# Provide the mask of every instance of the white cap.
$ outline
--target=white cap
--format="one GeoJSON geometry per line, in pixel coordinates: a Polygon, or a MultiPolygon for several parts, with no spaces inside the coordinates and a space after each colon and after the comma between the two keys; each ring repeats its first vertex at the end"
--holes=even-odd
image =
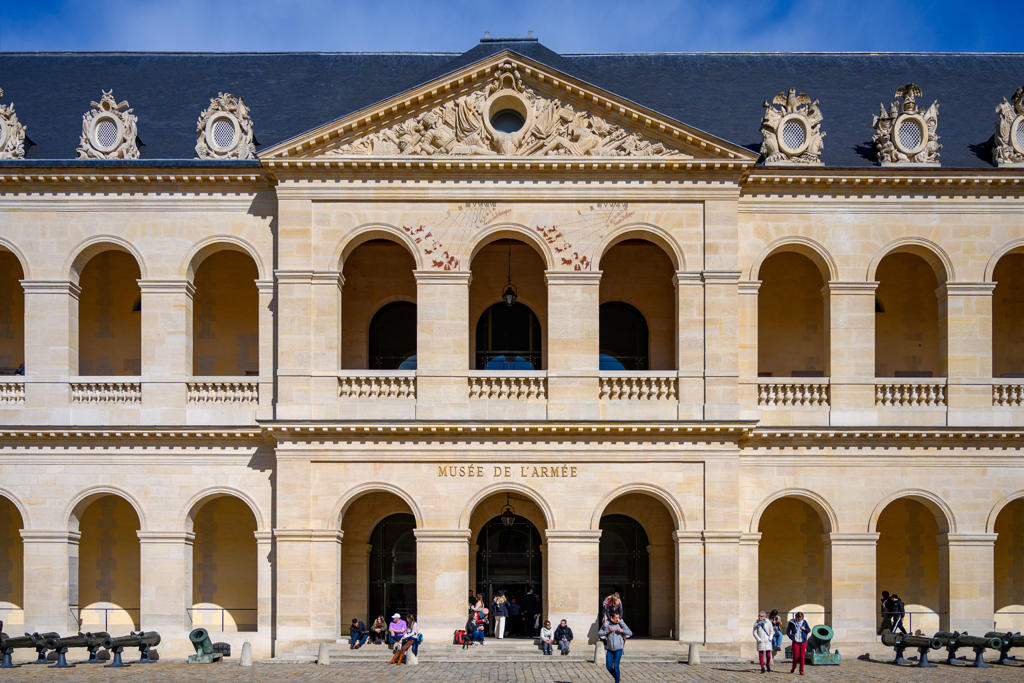
{"type": "Polygon", "coordinates": [[[399,619],[401,618],[399,613],[394,613],[391,618],[394,619],[399,619]]]}

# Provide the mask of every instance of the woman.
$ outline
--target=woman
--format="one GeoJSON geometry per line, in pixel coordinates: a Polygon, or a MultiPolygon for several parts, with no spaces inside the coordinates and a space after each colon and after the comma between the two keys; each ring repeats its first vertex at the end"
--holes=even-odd
{"type": "Polygon", "coordinates": [[[778,653],[781,649],[782,635],[782,625],[778,610],[774,609],[769,612],[769,621],[773,629],[772,648],[772,657],[778,659],[778,653]]]}
{"type": "Polygon", "coordinates": [[[399,664],[404,663],[405,654],[411,648],[414,655],[418,655],[418,646],[422,639],[422,637],[414,614],[411,613],[406,616],[407,629],[405,634],[400,641],[400,645],[390,663],[399,664]]]}
{"type": "Polygon", "coordinates": [[[603,620],[606,621],[610,620],[612,614],[618,614],[621,619],[623,615],[622,603],[616,592],[606,598],[603,604],[603,620]]]}
{"type": "Polygon", "coordinates": [[[477,615],[484,609],[484,599],[482,594],[477,594],[475,602],[472,607],[474,614],[477,615]]]}
{"type": "Polygon", "coordinates": [[[552,655],[552,648],[554,640],[554,633],[550,621],[546,620],[540,631],[540,638],[542,645],[544,655],[552,655]]]}
{"type": "Polygon", "coordinates": [[[752,633],[755,640],[761,669],[761,673],[771,672],[770,664],[771,662],[771,646],[773,630],[765,612],[761,610],[753,627],[752,633]]]}
{"type": "Polygon", "coordinates": [[[380,645],[382,644],[387,635],[387,623],[382,615],[379,615],[373,623],[370,630],[370,635],[371,643],[380,645]]]}
{"type": "Polygon", "coordinates": [[[801,612],[797,612],[793,620],[790,621],[787,630],[787,635],[791,639],[793,648],[793,655],[791,671],[790,673],[794,673],[799,661],[800,675],[804,675],[804,668],[807,644],[807,637],[810,633],[810,627],[804,619],[804,614],[801,612]]]}
{"type": "Polygon", "coordinates": [[[507,601],[504,595],[500,594],[495,598],[492,608],[492,614],[494,618],[494,631],[496,639],[503,639],[504,635],[506,619],[509,613],[507,601]]]}

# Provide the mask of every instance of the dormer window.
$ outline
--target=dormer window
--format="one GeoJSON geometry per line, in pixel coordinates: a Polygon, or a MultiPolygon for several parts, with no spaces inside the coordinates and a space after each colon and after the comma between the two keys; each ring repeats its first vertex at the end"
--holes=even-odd
{"type": "Polygon", "coordinates": [[[217,98],[211,98],[209,107],[200,114],[197,123],[197,142],[195,147],[198,158],[209,159],[249,159],[255,157],[255,146],[253,136],[253,125],[248,109],[241,98],[228,93],[218,93],[217,98]]]}

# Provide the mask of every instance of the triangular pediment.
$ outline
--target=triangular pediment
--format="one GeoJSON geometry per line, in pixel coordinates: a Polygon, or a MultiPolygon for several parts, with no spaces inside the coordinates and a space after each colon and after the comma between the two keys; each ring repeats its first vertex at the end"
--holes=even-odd
{"type": "Polygon", "coordinates": [[[378,158],[468,158],[576,159],[601,160],[632,158],[653,160],[754,162],[758,158],[754,152],[689,126],[508,50],[269,148],[259,155],[266,160],[306,159],[335,160],[378,158]]]}

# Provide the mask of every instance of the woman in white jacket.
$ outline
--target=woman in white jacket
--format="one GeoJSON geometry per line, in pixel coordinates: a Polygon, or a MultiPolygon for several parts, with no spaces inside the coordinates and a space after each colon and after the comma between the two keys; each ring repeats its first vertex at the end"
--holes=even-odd
{"type": "Polygon", "coordinates": [[[549,621],[546,620],[540,631],[540,638],[544,655],[552,655],[552,647],[554,639],[554,632],[549,621]]]}
{"type": "Polygon", "coordinates": [[[765,612],[761,611],[753,627],[752,633],[756,642],[761,669],[761,673],[770,672],[772,637],[774,633],[774,629],[768,620],[765,612]]]}

